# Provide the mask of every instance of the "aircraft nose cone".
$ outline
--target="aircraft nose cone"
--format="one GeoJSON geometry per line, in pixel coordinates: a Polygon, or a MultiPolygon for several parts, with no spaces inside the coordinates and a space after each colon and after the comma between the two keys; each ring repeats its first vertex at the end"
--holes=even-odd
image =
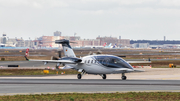
{"type": "Polygon", "coordinates": [[[134,69],[129,63],[129,68],[127,68],[133,71],[134,71],[134,69]]]}
{"type": "Polygon", "coordinates": [[[130,64],[126,62],[125,67],[126,65],[126,68],[134,70],[134,69],[130,64]]]}

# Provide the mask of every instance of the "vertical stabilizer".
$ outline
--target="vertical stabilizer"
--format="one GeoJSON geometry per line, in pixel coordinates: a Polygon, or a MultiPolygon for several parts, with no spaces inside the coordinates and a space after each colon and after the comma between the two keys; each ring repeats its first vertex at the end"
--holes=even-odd
{"type": "Polygon", "coordinates": [[[108,47],[111,47],[112,43],[110,43],[108,47]]]}
{"type": "Polygon", "coordinates": [[[74,52],[69,44],[69,40],[61,39],[63,40],[55,40],[55,43],[58,44],[62,44],[63,50],[66,57],[76,57],[76,54],[75,56],[74,52]]]}

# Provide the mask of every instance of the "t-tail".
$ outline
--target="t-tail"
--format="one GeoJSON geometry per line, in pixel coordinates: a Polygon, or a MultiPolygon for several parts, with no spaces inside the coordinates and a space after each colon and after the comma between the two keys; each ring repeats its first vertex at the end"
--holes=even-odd
{"type": "Polygon", "coordinates": [[[108,47],[111,47],[112,43],[110,43],[108,47]]]}
{"type": "Polygon", "coordinates": [[[71,47],[69,43],[70,43],[69,40],[61,39],[63,40],[55,40],[55,43],[58,44],[62,44],[63,50],[66,57],[76,57],[76,54],[75,56],[74,52],[71,47]]]}

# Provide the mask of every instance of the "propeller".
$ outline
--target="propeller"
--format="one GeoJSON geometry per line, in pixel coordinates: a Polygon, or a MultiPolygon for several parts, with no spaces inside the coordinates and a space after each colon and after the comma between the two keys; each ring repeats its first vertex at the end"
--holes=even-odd
{"type": "Polygon", "coordinates": [[[95,54],[102,54],[102,51],[98,50],[99,51],[95,54]]]}
{"type": "Polygon", "coordinates": [[[89,55],[93,55],[93,52],[91,51],[87,54],[89,55]]]}
{"type": "Polygon", "coordinates": [[[61,59],[61,51],[58,51],[58,57],[54,56],[51,56],[51,60],[59,60],[60,57],[61,59]]]}
{"type": "MultiPolygon", "coordinates": [[[[51,60],[58,60],[62,57],[61,52],[62,51],[58,51],[58,57],[54,56],[51,57],[51,60]]],[[[59,68],[59,66],[65,66],[65,64],[59,63],[57,63],[55,67],[56,67],[56,70],[60,69],[59,68]]]]}
{"type": "Polygon", "coordinates": [[[51,60],[58,60],[58,58],[54,56],[51,56],[51,60]]]}

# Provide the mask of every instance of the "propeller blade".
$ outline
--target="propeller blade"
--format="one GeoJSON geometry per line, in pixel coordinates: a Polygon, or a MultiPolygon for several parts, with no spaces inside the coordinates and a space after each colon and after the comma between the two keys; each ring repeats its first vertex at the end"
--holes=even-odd
{"type": "Polygon", "coordinates": [[[53,56],[52,55],[51,60],[58,60],[59,58],[53,56]]]}
{"type": "Polygon", "coordinates": [[[92,55],[93,54],[91,50],[88,54],[88,55],[92,55]]]}
{"type": "Polygon", "coordinates": [[[97,54],[102,54],[102,51],[98,50],[99,51],[95,53],[97,54]]]}

